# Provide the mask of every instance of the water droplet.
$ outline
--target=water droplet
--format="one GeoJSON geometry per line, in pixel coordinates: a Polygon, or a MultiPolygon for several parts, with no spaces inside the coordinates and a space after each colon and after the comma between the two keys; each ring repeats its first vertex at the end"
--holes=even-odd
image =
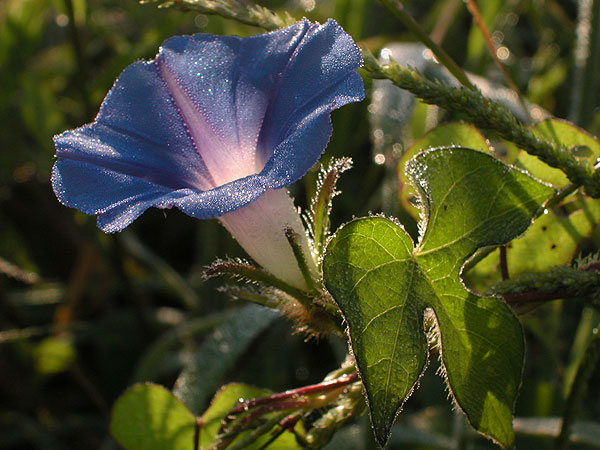
{"type": "Polygon", "coordinates": [[[388,60],[383,62],[389,62],[392,56],[392,50],[386,47],[381,50],[380,55],[383,60],[388,60]]]}
{"type": "Polygon", "coordinates": [[[385,155],[381,153],[377,153],[374,158],[374,162],[379,165],[383,165],[385,163],[386,159],[385,155]]]}
{"type": "Polygon", "coordinates": [[[496,53],[497,57],[502,61],[506,61],[510,56],[510,52],[508,48],[504,46],[497,48],[496,53]]]}

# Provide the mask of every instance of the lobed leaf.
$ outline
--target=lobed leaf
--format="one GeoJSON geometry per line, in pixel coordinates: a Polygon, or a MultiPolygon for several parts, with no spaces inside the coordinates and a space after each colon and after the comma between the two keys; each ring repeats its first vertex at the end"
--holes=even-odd
{"type": "Polygon", "coordinates": [[[354,220],[340,229],[329,243],[324,261],[325,284],[338,304],[348,324],[349,339],[365,388],[375,434],[382,447],[387,442],[394,419],[415,387],[426,366],[428,348],[423,317],[428,310],[433,311],[443,367],[448,385],[454,399],[476,429],[506,448],[513,447],[512,412],[521,381],[524,353],[524,345],[521,326],[511,309],[499,299],[478,297],[465,289],[459,276],[465,261],[480,247],[505,243],[522,233],[530,224],[538,208],[552,194],[552,189],[516,169],[506,166],[489,155],[470,149],[455,148],[434,150],[419,154],[408,166],[409,174],[420,191],[423,208],[425,232],[416,248],[402,227],[386,218],[378,217],[354,220]]]}

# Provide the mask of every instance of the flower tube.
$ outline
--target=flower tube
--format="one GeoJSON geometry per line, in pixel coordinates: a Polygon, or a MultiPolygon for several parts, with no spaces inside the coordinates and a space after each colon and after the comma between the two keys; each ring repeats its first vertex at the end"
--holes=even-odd
{"type": "Polygon", "coordinates": [[[305,19],[287,28],[247,38],[203,34],[173,37],[165,41],[154,61],[136,62],[123,71],[106,97],[94,122],[55,137],[56,160],[52,175],[52,184],[57,197],[63,204],[97,217],[98,226],[105,232],[116,232],[125,228],[149,207],[166,208],[176,207],[190,216],[202,219],[217,217],[252,258],[275,276],[301,289],[307,287],[285,235],[285,228],[292,228],[297,234],[309,266],[315,270],[306,235],[297,211],[284,187],[298,180],[313,166],[326,146],[332,132],[330,112],[344,104],[364,99],[363,83],[356,71],[362,62],[360,50],[333,19],[320,26],[305,19]]]}

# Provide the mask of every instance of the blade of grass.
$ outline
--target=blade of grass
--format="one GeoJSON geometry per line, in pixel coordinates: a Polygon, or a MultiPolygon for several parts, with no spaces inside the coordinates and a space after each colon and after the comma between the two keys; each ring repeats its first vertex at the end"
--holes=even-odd
{"type": "Polygon", "coordinates": [[[462,85],[470,89],[474,90],[475,88],[469,80],[464,72],[458,65],[437,43],[433,41],[427,33],[412,16],[407,13],[402,3],[397,0],[380,0],[415,36],[429,48],[433,53],[438,61],[446,67],[462,85]]]}

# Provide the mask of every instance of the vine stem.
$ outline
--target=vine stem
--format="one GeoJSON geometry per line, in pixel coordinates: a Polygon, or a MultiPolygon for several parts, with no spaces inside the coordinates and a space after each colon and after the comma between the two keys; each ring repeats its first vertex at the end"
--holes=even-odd
{"type": "Polygon", "coordinates": [[[506,245],[502,245],[499,247],[500,265],[502,280],[505,281],[509,279],[509,274],[507,256],[507,250],[506,245]]]}
{"type": "Polygon", "coordinates": [[[198,417],[195,422],[194,433],[194,450],[199,450],[200,440],[200,431],[203,424],[202,420],[198,417]]]}
{"type": "MultiPolygon", "coordinates": [[[[214,449],[223,450],[242,432],[256,424],[258,419],[267,420],[264,424],[260,425],[246,437],[231,447],[231,450],[235,448],[242,448],[250,442],[254,442],[258,437],[277,425],[284,431],[288,430],[292,432],[295,424],[302,416],[302,411],[308,411],[318,409],[330,405],[334,400],[347,391],[349,387],[360,380],[359,376],[352,365],[329,374],[342,374],[334,378],[328,378],[320,383],[262,397],[238,402],[225,417],[221,425],[219,432],[221,439],[214,449]],[[266,415],[276,413],[276,415],[268,419],[266,415]],[[354,370],[348,374],[347,370],[354,370]],[[231,425],[233,429],[228,429],[231,425]]],[[[202,424],[197,422],[196,435],[196,441],[198,441],[199,429],[202,424]]],[[[275,435],[281,433],[275,431],[275,435]]]]}
{"type": "Polygon", "coordinates": [[[241,413],[258,406],[262,406],[279,402],[283,400],[296,399],[300,397],[313,395],[331,391],[355,382],[359,379],[357,371],[346,375],[343,375],[338,378],[320,383],[303,387],[272,395],[241,402],[232,409],[228,416],[235,415],[241,413]]]}
{"type": "Polygon", "coordinates": [[[547,164],[564,172],[573,184],[584,185],[587,195],[594,198],[600,198],[600,171],[596,171],[588,162],[578,160],[568,148],[539,138],[504,106],[484,97],[479,91],[463,88],[455,88],[439,82],[427,80],[414,70],[400,66],[395,60],[386,65],[380,62],[365,49],[363,55],[366,69],[376,78],[390,79],[395,85],[412,93],[428,104],[434,104],[466,116],[472,124],[479,128],[496,130],[501,137],[516,144],[520,148],[547,164]]]}
{"type": "Polygon", "coordinates": [[[429,48],[433,53],[438,61],[446,67],[462,85],[470,89],[476,89],[470,81],[465,73],[440,45],[433,41],[427,33],[410,14],[407,13],[403,4],[397,0],[380,0],[415,36],[429,48]]]}

